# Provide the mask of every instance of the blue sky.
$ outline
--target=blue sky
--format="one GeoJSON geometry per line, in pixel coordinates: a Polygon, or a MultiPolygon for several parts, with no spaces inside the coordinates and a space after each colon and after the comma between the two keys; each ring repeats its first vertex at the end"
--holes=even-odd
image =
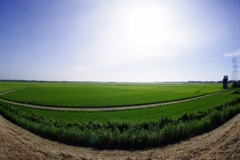
{"type": "Polygon", "coordinates": [[[232,56],[238,56],[240,52],[239,48],[240,36],[239,32],[240,22],[238,15],[240,4],[233,0],[144,0],[0,0],[0,79],[48,80],[67,81],[107,81],[130,82],[183,81],[193,80],[212,81],[222,80],[224,74],[231,78],[232,67],[231,60],[232,56]]]}

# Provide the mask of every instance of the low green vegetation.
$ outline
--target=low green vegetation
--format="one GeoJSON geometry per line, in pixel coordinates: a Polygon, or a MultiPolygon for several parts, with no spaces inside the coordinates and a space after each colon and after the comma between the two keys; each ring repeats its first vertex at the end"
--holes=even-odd
{"type": "Polygon", "coordinates": [[[240,88],[240,82],[236,81],[235,80],[232,84],[232,88],[240,88]]]}
{"type": "Polygon", "coordinates": [[[115,120],[106,122],[88,121],[77,122],[61,121],[38,114],[30,114],[20,110],[16,109],[17,107],[1,102],[0,106],[0,114],[15,123],[35,133],[47,138],[69,144],[106,149],[140,149],[164,145],[175,142],[206,132],[215,128],[222,124],[240,112],[240,99],[238,98],[230,102],[201,111],[190,113],[184,113],[180,117],[173,119],[170,117],[159,115],[159,118],[155,120],[147,120],[139,122],[115,120]]]}
{"type": "Polygon", "coordinates": [[[0,93],[3,92],[19,88],[27,86],[31,84],[30,82],[0,82],[0,93]]]}
{"type": "MultiPolygon", "coordinates": [[[[225,122],[240,112],[240,101],[238,89],[231,89],[231,90],[206,97],[185,102],[149,108],[131,110],[115,111],[90,111],[55,111],[29,108],[13,105],[0,101],[0,114],[11,121],[34,133],[46,138],[73,145],[92,147],[102,149],[141,149],[169,144],[212,130],[225,122]]],[[[203,95],[223,90],[221,84],[138,84],[116,83],[105,84],[83,83],[35,83],[27,88],[2,95],[1,98],[7,99],[20,102],[29,103],[52,106],[81,107],[92,107],[115,106],[132,105],[170,101],[203,95]]],[[[0,92],[22,87],[27,84],[13,83],[9,84],[5,83],[1,84],[0,92]]]]}
{"type": "Polygon", "coordinates": [[[38,85],[34,85],[30,87],[20,90],[6,94],[0,96],[1,98],[24,103],[43,105],[49,106],[72,107],[107,107],[118,106],[133,105],[154,103],[161,102],[170,101],[189,98],[211,93],[217,92],[222,90],[222,86],[219,84],[158,84],[150,83],[152,84],[120,83],[106,83],[108,84],[100,83],[39,83],[38,85]]]}
{"type": "Polygon", "coordinates": [[[94,111],[88,112],[90,111],[56,111],[36,109],[28,108],[19,106],[13,108],[19,111],[24,112],[30,114],[40,115],[45,117],[52,118],[58,121],[75,122],[91,121],[100,122],[105,122],[114,120],[127,121],[127,122],[131,121],[140,122],[138,121],[154,120],[158,119],[160,115],[170,117],[173,119],[177,119],[185,113],[191,113],[200,111],[204,111],[211,108],[215,106],[232,100],[240,96],[236,94],[222,93],[207,97],[186,102],[174,104],[163,106],[149,108],[129,110],[117,111],[94,111]]]}

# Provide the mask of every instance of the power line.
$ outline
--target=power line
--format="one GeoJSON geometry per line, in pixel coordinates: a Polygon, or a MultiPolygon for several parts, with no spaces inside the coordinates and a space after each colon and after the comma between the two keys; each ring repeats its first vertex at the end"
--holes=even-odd
{"type": "Polygon", "coordinates": [[[228,20],[231,30],[232,44],[233,50],[236,50],[240,48],[240,1],[238,0],[223,0],[221,1],[227,14],[228,20]]]}

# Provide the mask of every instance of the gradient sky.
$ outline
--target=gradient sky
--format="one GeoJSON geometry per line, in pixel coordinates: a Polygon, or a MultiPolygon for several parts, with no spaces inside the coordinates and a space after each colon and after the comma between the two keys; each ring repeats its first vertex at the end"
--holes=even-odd
{"type": "Polygon", "coordinates": [[[239,3],[230,0],[0,0],[0,79],[48,80],[67,81],[99,81],[138,82],[187,81],[191,80],[212,81],[222,80],[224,75],[228,75],[231,80],[232,67],[231,58],[239,55],[239,35],[240,21],[236,15],[239,9],[239,3]]]}

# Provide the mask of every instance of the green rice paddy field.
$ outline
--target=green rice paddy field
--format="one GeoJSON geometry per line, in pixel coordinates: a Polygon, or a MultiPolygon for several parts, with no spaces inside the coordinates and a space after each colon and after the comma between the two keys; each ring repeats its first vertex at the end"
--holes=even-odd
{"type": "Polygon", "coordinates": [[[33,84],[29,82],[0,82],[0,93],[11,90],[27,86],[33,84]]]}
{"type": "MultiPolygon", "coordinates": [[[[239,89],[231,89],[224,92],[193,100],[184,102],[149,108],[138,109],[117,111],[57,111],[41,109],[26,108],[26,107],[9,104],[0,100],[0,114],[14,123],[34,133],[49,139],[54,140],[73,145],[90,147],[104,149],[139,149],[165,145],[170,143],[174,143],[187,138],[207,132],[219,126],[240,112],[239,89]]],[[[0,87],[5,86],[0,91],[6,91],[26,86],[28,87],[1,95],[2,98],[20,102],[52,106],[64,106],[68,107],[72,106],[79,107],[84,106],[93,107],[131,105],[170,101],[188,98],[221,91],[223,86],[220,84],[137,84],[115,83],[104,84],[100,83],[96,84],[92,83],[30,83],[32,84],[23,83],[19,84],[15,83],[10,84],[1,82],[0,87]]]]}
{"type": "MultiPolygon", "coordinates": [[[[207,94],[217,92],[222,90],[222,84],[160,84],[154,83],[150,84],[114,83],[106,83],[108,84],[100,83],[32,83],[32,85],[24,89],[1,95],[0,94],[0,98],[1,98],[18,102],[49,106],[72,107],[109,107],[120,106],[133,105],[146,104],[170,101],[189,98],[207,94]]],[[[8,89],[13,89],[19,86],[28,85],[25,83],[13,83],[12,86],[8,83],[1,82],[0,85],[0,92],[6,91],[8,89]]]]}
{"type": "Polygon", "coordinates": [[[191,101],[163,106],[149,108],[129,110],[117,111],[87,111],[53,111],[49,110],[35,109],[23,107],[18,106],[13,108],[19,111],[29,114],[40,115],[46,117],[51,118],[57,121],[72,122],[84,122],[93,121],[98,122],[119,121],[135,122],[148,121],[153,121],[157,120],[162,116],[167,117],[171,117],[172,119],[176,119],[180,117],[185,113],[195,113],[199,111],[205,111],[214,107],[218,105],[223,104],[234,99],[239,96],[235,94],[226,93],[219,94],[191,101]]]}
{"type": "MultiPolygon", "coordinates": [[[[193,97],[215,92],[222,91],[221,84],[133,84],[117,83],[119,84],[112,83],[105,84],[97,83],[99,84],[91,83],[31,83],[33,84],[29,87],[9,93],[0,96],[2,98],[20,102],[45,105],[64,106],[109,106],[132,105],[150,103],[168,101],[193,97]]],[[[53,111],[27,108],[18,106],[16,109],[30,114],[40,115],[62,121],[67,121],[71,122],[75,121],[79,122],[86,121],[91,121],[106,122],[111,120],[132,121],[138,121],[155,120],[162,116],[177,118],[181,116],[185,113],[189,113],[206,110],[215,106],[234,99],[239,96],[236,94],[222,93],[219,94],[191,101],[163,106],[141,109],[118,111],[93,112],[85,111],[72,112],[60,111],[53,111]]],[[[13,89],[17,87],[22,87],[28,85],[28,83],[11,83],[5,83],[1,82],[0,86],[5,86],[5,88],[13,89]]]]}

